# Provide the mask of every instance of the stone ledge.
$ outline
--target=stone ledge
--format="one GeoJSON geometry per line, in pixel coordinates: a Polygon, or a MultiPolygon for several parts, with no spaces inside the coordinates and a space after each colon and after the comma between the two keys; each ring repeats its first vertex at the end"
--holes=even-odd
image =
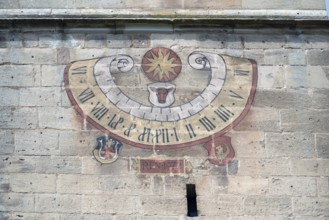
{"type": "Polygon", "coordinates": [[[242,10],[198,10],[182,9],[174,10],[170,9],[154,10],[126,9],[0,9],[0,20],[34,19],[56,20],[75,19],[92,19],[115,20],[129,19],[132,20],[154,20],[171,21],[188,19],[203,20],[288,20],[292,21],[301,20],[328,20],[326,10],[242,10]]]}

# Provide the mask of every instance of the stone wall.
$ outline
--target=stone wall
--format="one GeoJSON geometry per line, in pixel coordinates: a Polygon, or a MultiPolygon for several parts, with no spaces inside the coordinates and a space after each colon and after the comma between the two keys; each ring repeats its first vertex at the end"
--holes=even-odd
{"type": "MultiPolygon", "coordinates": [[[[329,219],[329,30],[321,27],[274,28],[270,26],[259,28],[222,27],[217,29],[202,31],[187,30],[173,33],[154,33],[150,32],[115,34],[104,33],[101,29],[75,30],[48,27],[42,28],[9,28],[0,30],[0,212],[1,219],[52,219],[56,220],[79,219],[105,219],[122,220],[163,219],[170,220],[186,219],[187,208],[186,195],[186,184],[196,184],[199,219],[217,219],[240,220],[269,219],[324,220],[329,219]],[[122,149],[121,156],[114,164],[102,165],[96,161],[92,152],[96,145],[96,138],[103,134],[79,115],[70,102],[64,87],[64,68],[70,62],[107,56],[120,52],[130,54],[137,60],[149,49],[160,46],[170,48],[178,53],[186,50],[207,51],[218,54],[254,59],[258,66],[258,84],[255,98],[250,111],[238,126],[225,135],[231,136],[236,155],[230,163],[220,166],[209,163],[206,151],[199,145],[188,148],[165,150],[151,150],[136,148],[126,144],[122,149]],[[187,175],[161,174],[141,174],[132,168],[134,158],[155,156],[183,157],[193,162],[193,171],[187,175]]],[[[51,1],[54,7],[115,7],[134,5],[135,1],[119,1],[101,1],[92,5],[87,1],[70,1],[51,1]]],[[[211,8],[251,6],[260,7],[255,1],[243,0],[221,5],[222,1],[202,3],[211,8]]],[[[45,7],[38,1],[10,1],[5,5],[9,8],[29,7],[45,7]]],[[[164,7],[192,8],[197,1],[170,1],[164,7]]],[[[298,8],[323,8],[323,2],[297,1],[298,8]]],[[[285,1],[266,1],[269,8],[290,7],[285,1]]],[[[154,4],[158,1],[145,1],[154,4]]]]}

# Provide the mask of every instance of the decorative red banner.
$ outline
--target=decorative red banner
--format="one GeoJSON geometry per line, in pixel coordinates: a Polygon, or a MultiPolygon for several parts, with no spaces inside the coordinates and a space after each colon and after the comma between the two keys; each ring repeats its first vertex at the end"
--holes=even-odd
{"type": "Polygon", "coordinates": [[[139,159],[134,162],[133,167],[137,171],[142,174],[162,174],[166,173],[179,174],[186,174],[191,172],[193,168],[190,162],[184,159],[164,159],[160,160],[150,159],[139,159]]]}

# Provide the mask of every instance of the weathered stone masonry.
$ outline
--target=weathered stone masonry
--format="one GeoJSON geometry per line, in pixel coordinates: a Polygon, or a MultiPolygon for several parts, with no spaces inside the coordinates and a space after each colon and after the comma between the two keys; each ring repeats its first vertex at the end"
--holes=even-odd
{"type": "MultiPolygon", "coordinates": [[[[294,22],[287,24],[267,23],[253,25],[240,21],[233,25],[226,25],[222,22],[205,25],[188,27],[188,23],[171,22],[159,25],[165,26],[165,32],[142,31],[129,33],[129,27],[137,26],[122,22],[121,29],[112,25],[98,28],[67,26],[52,22],[48,24],[19,21],[15,22],[3,22],[0,36],[0,219],[111,219],[115,220],[124,219],[142,220],[147,219],[187,219],[186,184],[196,184],[199,219],[226,219],[231,220],[266,219],[327,220],[329,215],[329,30],[325,22],[312,23],[294,22]],[[154,47],[166,47],[178,52],[206,50],[218,54],[254,59],[258,66],[258,84],[255,98],[250,111],[237,127],[229,132],[236,155],[229,164],[222,166],[209,164],[206,150],[199,145],[188,148],[152,151],[125,145],[122,149],[120,158],[114,164],[102,165],[96,161],[92,153],[96,145],[96,138],[103,134],[93,127],[76,112],[68,98],[64,86],[64,67],[74,61],[114,55],[118,52],[131,54],[135,60],[140,62],[145,52],[154,47]],[[138,174],[133,167],[133,160],[139,157],[151,158],[162,156],[187,158],[193,165],[193,172],[188,175],[138,174]]],[[[27,1],[11,1],[4,4],[9,8],[28,7],[27,1]]],[[[320,2],[311,6],[321,8],[320,2]]],[[[213,7],[212,3],[206,2],[207,7],[213,7]]],[[[309,2],[299,1],[309,7],[309,2]]],[[[78,4],[90,4],[84,0],[78,4]]],[[[241,6],[241,1],[232,1],[237,4],[241,6]]],[[[254,7],[261,7],[254,2],[254,7]]]]}

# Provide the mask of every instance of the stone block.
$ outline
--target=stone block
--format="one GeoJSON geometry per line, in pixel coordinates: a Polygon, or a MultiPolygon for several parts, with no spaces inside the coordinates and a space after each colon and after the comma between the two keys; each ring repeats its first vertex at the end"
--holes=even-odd
{"type": "MultiPolygon", "coordinates": [[[[0,63],[5,64],[9,63],[11,62],[11,58],[10,53],[11,53],[11,49],[7,48],[0,48],[0,63]]],[[[3,47],[7,47],[7,43],[5,46],[4,43],[1,43],[3,47]]],[[[6,42],[6,39],[1,40],[6,42]]]]}
{"type": "Polygon", "coordinates": [[[100,194],[102,193],[101,188],[102,181],[102,177],[98,176],[87,175],[69,174],[60,174],[58,175],[57,186],[57,192],[59,193],[76,194],[100,194]]]}
{"type": "Polygon", "coordinates": [[[307,64],[313,66],[326,66],[328,65],[329,55],[329,50],[308,50],[306,54],[307,60],[307,64]]]}
{"type": "Polygon", "coordinates": [[[47,33],[43,32],[39,34],[39,47],[42,48],[55,48],[62,47],[62,43],[63,35],[60,33],[53,32],[47,33]]]}
{"type": "Polygon", "coordinates": [[[138,172],[134,170],[129,170],[133,168],[128,167],[130,165],[127,159],[119,158],[115,163],[108,165],[103,165],[96,161],[94,157],[83,157],[82,160],[82,172],[83,174],[108,175],[108,174],[115,175],[125,175],[132,174],[129,172],[138,172]]]}
{"type": "Polygon", "coordinates": [[[319,158],[329,158],[329,134],[316,134],[316,145],[317,153],[319,158]]]}
{"type": "Polygon", "coordinates": [[[137,197],[135,196],[110,195],[109,195],[84,195],[82,198],[81,209],[82,207],[82,213],[103,213],[121,215],[119,214],[133,215],[137,215],[135,214],[141,211],[141,209],[137,210],[137,197]]]}
{"type": "Polygon", "coordinates": [[[197,34],[191,33],[189,34],[184,33],[180,34],[167,35],[159,34],[152,34],[150,40],[151,38],[152,47],[167,47],[171,48],[175,46],[178,46],[178,48],[184,48],[188,47],[193,48],[198,47],[199,44],[200,46],[200,41],[197,40],[201,37],[197,34]]]}
{"type": "Polygon", "coordinates": [[[31,86],[36,86],[40,85],[41,74],[40,67],[39,65],[18,65],[20,66],[14,65],[1,65],[0,68],[0,86],[16,86],[20,87],[31,86]]]}
{"type": "Polygon", "coordinates": [[[320,177],[318,178],[317,179],[317,188],[318,196],[327,197],[329,196],[329,177],[320,177]]]}
{"type": "Polygon", "coordinates": [[[16,154],[29,155],[58,155],[59,153],[58,140],[58,131],[54,130],[24,130],[22,131],[16,131],[15,136],[15,150],[16,154]]]}
{"type": "Polygon", "coordinates": [[[198,40],[198,45],[202,45],[202,48],[210,48],[217,49],[224,48],[224,46],[226,42],[227,38],[224,37],[226,36],[215,34],[200,34],[202,35],[197,35],[199,36],[195,39],[198,40]]]}
{"type": "Polygon", "coordinates": [[[80,213],[81,211],[81,195],[72,195],[50,194],[37,194],[35,197],[35,211],[38,212],[43,213],[47,212],[52,213],[52,212],[57,213],[80,213]]]}
{"type": "Polygon", "coordinates": [[[72,108],[48,107],[43,107],[39,109],[39,126],[42,128],[52,128],[56,129],[73,130],[79,130],[81,127],[82,117],[72,108]]]}
{"type": "Polygon", "coordinates": [[[290,175],[290,171],[289,160],[279,158],[281,159],[241,159],[239,160],[240,164],[239,169],[237,175],[242,176],[246,176],[259,177],[257,176],[265,177],[275,175],[290,175]]]}
{"type": "Polygon", "coordinates": [[[267,65],[288,65],[289,63],[289,51],[285,49],[268,49],[270,50],[265,50],[264,55],[264,63],[267,65]]]}
{"type": "Polygon", "coordinates": [[[51,86],[58,87],[62,86],[64,82],[64,70],[65,66],[63,65],[58,65],[54,66],[50,65],[42,65],[41,70],[42,74],[41,81],[42,86],[51,87],[51,86]]]}
{"type": "MultiPolygon", "coordinates": [[[[180,216],[156,216],[156,219],[159,220],[180,220],[183,218],[180,216]]],[[[136,220],[152,220],[154,219],[154,216],[142,216],[141,217],[137,217],[136,216],[136,220]]],[[[115,218],[115,220],[135,220],[134,218],[132,218],[120,216],[120,217],[115,218]]]]}
{"type": "Polygon", "coordinates": [[[77,219],[86,220],[92,219],[93,220],[102,220],[106,219],[111,220],[115,219],[111,216],[107,214],[61,214],[60,216],[60,220],[73,220],[77,219]]]}
{"type": "Polygon", "coordinates": [[[307,71],[306,67],[302,66],[286,66],[284,69],[285,73],[285,77],[286,85],[288,88],[307,88],[311,86],[310,78],[307,72],[307,71]]]}
{"type": "MultiPolygon", "coordinates": [[[[285,220],[289,219],[289,215],[288,214],[284,215],[278,215],[265,214],[263,215],[246,215],[242,216],[230,217],[229,220],[265,220],[263,219],[270,220],[276,220],[281,219],[279,220],[285,219],[285,220]]],[[[305,220],[304,218],[303,220],[305,220]]]]}
{"type": "Polygon", "coordinates": [[[82,132],[70,131],[72,132],[64,131],[60,131],[59,134],[59,146],[60,154],[62,155],[66,155],[77,156],[75,155],[84,156],[92,156],[92,152],[95,148],[97,144],[97,142],[96,138],[100,136],[101,136],[101,132],[95,131],[82,132]]]}
{"type": "Polygon", "coordinates": [[[321,133],[322,132],[328,132],[329,130],[329,110],[308,110],[290,109],[288,110],[281,110],[281,126],[283,130],[283,131],[290,132],[305,132],[310,133],[317,132],[321,133]]]}
{"type": "Polygon", "coordinates": [[[149,48],[151,45],[150,35],[148,34],[130,34],[129,37],[130,41],[125,41],[126,45],[125,46],[129,48],[149,48]]]}
{"type": "Polygon", "coordinates": [[[322,34],[304,34],[306,35],[301,35],[301,37],[303,41],[303,47],[306,49],[328,49],[329,47],[329,39],[328,35],[322,34]]]}
{"type": "Polygon", "coordinates": [[[81,173],[81,158],[77,157],[70,157],[50,156],[39,156],[41,157],[36,157],[36,172],[50,174],[72,174],[81,173]]]}
{"type": "Polygon", "coordinates": [[[4,212],[8,212],[12,210],[23,212],[33,212],[34,210],[34,195],[29,194],[17,193],[1,193],[0,202],[0,211],[4,212]]]}
{"type": "Polygon", "coordinates": [[[297,216],[296,215],[295,220],[327,220],[327,218],[322,216],[297,216]]]}
{"type": "Polygon", "coordinates": [[[280,157],[284,157],[313,158],[315,155],[315,139],[313,134],[305,133],[267,133],[265,136],[265,143],[267,155],[270,158],[280,157]]]}
{"type": "Polygon", "coordinates": [[[38,119],[37,120],[38,114],[37,109],[31,108],[0,108],[0,116],[1,114],[0,123],[0,128],[10,128],[27,129],[36,128],[38,119]]]}
{"type": "Polygon", "coordinates": [[[13,48],[8,55],[9,55],[11,64],[12,63],[19,64],[35,64],[33,65],[40,64],[56,64],[57,62],[57,53],[56,49],[50,48],[13,48]]]}
{"type": "Polygon", "coordinates": [[[110,9],[121,8],[125,8],[124,1],[120,0],[110,0],[112,1],[102,0],[93,1],[85,0],[77,0],[75,1],[70,3],[69,1],[68,4],[71,9],[72,8],[86,8],[97,9],[110,9]]]}
{"type": "Polygon", "coordinates": [[[327,89],[315,89],[313,90],[312,103],[312,107],[316,109],[329,109],[329,90],[327,89]]]}
{"type": "Polygon", "coordinates": [[[110,48],[121,48],[125,47],[126,43],[125,41],[128,41],[129,39],[130,38],[126,35],[122,34],[114,35],[116,34],[108,34],[107,37],[107,46],[110,48]]]}
{"type": "Polygon", "coordinates": [[[310,95],[307,91],[299,90],[265,90],[257,89],[257,90],[253,104],[253,106],[257,107],[266,108],[266,107],[280,109],[288,109],[292,108],[307,109],[311,107],[312,100],[310,95]]]}
{"type": "MultiPolygon", "coordinates": [[[[186,189],[187,179],[183,177],[175,176],[168,176],[164,177],[164,191],[166,196],[185,195],[186,195],[186,189]]],[[[195,187],[197,187],[196,192],[197,190],[197,195],[199,195],[198,189],[198,185],[195,187]]],[[[156,186],[159,187],[161,186],[156,186]]],[[[154,187],[156,187],[155,185],[154,187]]],[[[161,182],[160,183],[161,185],[161,182]]]]}
{"type": "Polygon", "coordinates": [[[69,64],[71,60],[70,59],[70,53],[68,48],[57,48],[57,62],[58,64],[62,64],[66,65],[69,64]]]}
{"type": "Polygon", "coordinates": [[[21,48],[22,46],[22,34],[19,32],[15,31],[11,31],[8,33],[7,40],[7,46],[10,48],[21,48]]]}
{"type": "Polygon", "coordinates": [[[288,55],[288,59],[289,65],[295,66],[302,65],[306,65],[306,57],[305,52],[306,51],[302,50],[292,49],[294,50],[289,50],[288,55]]]}
{"type": "MultiPolygon", "coordinates": [[[[61,46],[64,48],[82,48],[84,45],[85,39],[85,35],[81,33],[66,33],[62,34],[61,42],[61,46]]],[[[73,11],[69,9],[68,9],[70,14],[73,11]]],[[[80,12],[80,10],[77,11],[80,12]]]]}
{"type": "Polygon", "coordinates": [[[279,112],[277,109],[271,108],[251,108],[246,116],[239,124],[239,125],[234,128],[234,130],[239,131],[247,131],[245,130],[252,131],[280,131],[280,119],[279,112]]]}
{"type": "Polygon", "coordinates": [[[88,34],[87,36],[86,34],[85,44],[84,48],[103,48],[107,46],[106,43],[107,35],[105,34],[88,34]]]}
{"type": "Polygon", "coordinates": [[[329,198],[324,198],[304,197],[295,197],[293,199],[294,213],[298,215],[303,215],[316,216],[320,215],[327,216],[329,215],[329,198]]]}
{"type": "Polygon", "coordinates": [[[303,37],[302,35],[294,34],[288,34],[290,35],[285,35],[286,39],[286,43],[284,47],[288,49],[298,49],[303,48],[304,44],[303,37]]]}
{"type": "Polygon", "coordinates": [[[269,180],[269,194],[275,196],[316,196],[317,193],[316,178],[310,177],[285,177],[280,176],[276,177],[271,177],[269,180]]]}
{"type": "MultiPolygon", "coordinates": [[[[164,195],[165,188],[164,185],[164,177],[162,176],[154,176],[153,179],[153,183],[152,181],[153,185],[152,190],[153,195],[164,195]]],[[[170,191],[170,187],[169,190],[167,191],[170,191]]]]}
{"type": "Polygon", "coordinates": [[[24,88],[20,89],[20,106],[59,106],[60,104],[61,99],[60,92],[60,88],[58,87],[46,87],[48,88],[43,87],[39,88],[40,87],[36,87],[34,88],[24,88]]]}
{"type": "Polygon", "coordinates": [[[13,173],[15,174],[10,174],[10,188],[12,192],[41,193],[47,193],[56,192],[56,175],[48,175],[32,173],[13,173]]]}
{"type": "Polygon", "coordinates": [[[20,0],[20,8],[25,9],[35,9],[52,8],[50,9],[59,8],[66,8],[67,4],[67,1],[65,0],[61,0],[49,2],[46,2],[42,0],[20,0]]]}
{"type": "Polygon", "coordinates": [[[10,156],[2,155],[4,156],[0,156],[0,172],[3,173],[26,173],[35,172],[36,168],[36,159],[35,157],[31,157],[21,156],[20,157],[14,156],[10,156]]]}
{"type": "Polygon", "coordinates": [[[169,196],[171,197],[164,196],[158,197],[160,196],[149,196],[141,195],[143,196],[139,196],[138,201],[139,199],[138,206],[138,210],[141,214],[146,215],[165,215],[169,213],[169,211],[171,215],[175,215],[177,216],[182,215],[186,215],[187,211],[186,200],[185,194],[184,196],[169,196]]]}
{"type": "Polygon", "coordinates": [[[35,33],[23,33],[22,36],[22,45],[23,47],[28,48],[37,47],[39,44],[39,35],[35,33]]]}
{"type": "Polygon", "coordinates": [[[102,181],[102,192],[108,194],[124,195],[129,196],[134,195],[138,196],[139,195],[152,195],[152,186],[153,182],[152,181],[152,177],[148,176],[137,176],[133,174],[131,175],[120,176],[119,178],[113,178],[113,176],[103,176],[102,181]]]}
{"type": "Polygon", "coordinates": [[[0,33],[0,48],[7,48],[7,34],[5,33],[0,33]]]}
{"type": "Polygon", "coordinates": [[[68,108],[72,107],[71,101],[69,100],[66,90],[62,88],[61,93],[61,107],[68,108]]]}
{"type": "Polygon", "coordinates": [[[284,214],[288,215],[292,213],[292,203],[291,198],[287,197],[262,197],[258,196],[256,197],[250,196],[252,197],[247,197],[244,201],[244,210],[245,214],[250,215],[284,215],[284,214]]]}
{"type": "Polygon", "coordinates": [[[198,196],[197,198],[198,212],[200,216],[220,216],[224,218],[228,216],[232,216],[241,215],[243,214],[243,197],[235,195],[214,195],[208,196],[210,195],[206,196],[198,196]]]}
{"type": "Polygon", "coordinates": [[[151,177],[145,177],[145,178],[133,176],[120,176],[120,178],[113,178],[113,176],[81,175],[59,175],[57,183],[57,191],[61,193],[84,194],[89,194],[93,195],[98,194],[103,194],[130,195],[137,195],[141,194],[145,195],[148,194],[152,194],[151,182],[151,177]]]}
{"type": "Polygon", "coordinates": [[[157,0],[148,0],[141,2],[137,2],[133,0],[126,0],[125,3],[125,7],[128,8],[144,8],[142,9],[151,8],[171,8],[176,9],[183,8],[183,0],[169,0],[165,1],[157,0]]]}
{"type": "Polygon", "coordinates": [[[224,0],[215,1],[207,0],[206,1],[200,0],[184,0],[184,8],[187,9],[224,9],[241,8],[241,0],[226,1],[224,0]]]}
{"type": "Polygon", "coordinates": [[[91,59],[101,57],[112,55],[116,55],[115,54],[112,49],[112,53],[107,50],[103,48],[99,49],[97,48],[96,50],[95,48],[91,49],[87,48],[88,49],[72,48],[70,50],[70,58],[72,61],[79,60],[91,59]]]}
{"type": "Polygon", "coordinates": [[[324,88],[328,89],[329,87],[329,67],[327,66],[322,66],[324,67],[318,66],[308,66],[307,68],[307,72],[308,76],[307,81],[309,83],[309,87],[316,88],[324,88]]]}
{"type": "Polygon", "coordinates": [[[243,36],[244,42],[244,48],[247,49],[278,49],[282,48],[285,44],[286,41],[284,36],[272,35],[264,35],[258,34],[260,35],[256,35],[252,34],[254,35],[245,35],[243,36]]]}
{"type": "Polygon", "coordinates": [[[329,176],[329,160],[327,159],[321,159],[323,160],[317,159],[295,159],[291,161],[291,173],[292,175],[305,176],[329,176]]]}
{"type": "Polygon", "coordinates": [[[287,87],[296,88],[329,88],[329,68],[325,67],[315,66],[309,66],[305,68],[306,67],[300,66],[288,66],[286,67],[285,68],[285,78],[287,87]]]}
{"type": "MultiPolygon", "coordinates": [[[[227,166],[227,174],[230,175],[235,175],[239,172],[238,171],[240,165],[239,160],[232,160],[227,166]]],[[[225,173],[226,172],[222,173],[225,174],[225,173]]]]}
{"type": "Polygon", "coordinates": [[[259,1],[253,0],[242,0],[242,8],[247,9],[307,9],[305,10],[314,9],[324,9],[324,4],[322,1],[316,2],[313,4],[304,0],[296,0],[292,2],[288,2],[283,0],[279,0],[275,1],[267,0],[262,1],[262,4],[259,4],[259,1]]]}
{"type": "Polygon", "coordinates": [[[5,192],[9,192],[10,190],[9,175],[7,175],[1,174],[0,177],[0,191],[1,193],[5,192]]]}
{"type": "Polygon", "coordinates": [[[258,69],[258,83],[257,87],[261,89],[261,88],[272,89],[279,88],[283,88],[284,86],[284,71],[283,67],[279,66],[259,66],[258,69]]]}
{"type": "Polygon", "coordinates": [[[15,88],[4,87],[0,87],[0,95],[1,93],[0,100],[0,106],[17,106],[19,102],[19,93],[20,93],[19,89],[15,88]]]}
{"type": "MultiPolygon", "coordinates": [[[[266,65],[264,58],[264,50],[262,49],[245,49],[243,52],[243,57],[247,57],[246,58],[255,60],[257,62],[258,66],[265,65],[266,65]]],[[[276,66],[276,64],[275,64],[272,66],[276,66]]]]}
{"type": "MultiPolygon", "coordinates": [[[[195,184],[196,192],[197,196],[203,196],[211,194],[213,194],[213,193],[215,189],[214,185],[214,181],[216,178],[216,177],[209,175],[202,175],[202,174],[199,170],[199,174],[194,168],[193,177],[193,181],[191,182],[195,184]]],[[[186,195],[186,186],[184,186],[183,189],[179,191],[176,195],[178,195],[182,196],[186,195]],[[185,190],[185,192],[181,191],[184,190],[185,190]]],[[[205,168],[206,167],[202,168],[205,169],[205,168]]]]}
{"type": "Polygon", "coordinates": [[[14,131],[8,130],[1,130],[0,133],[0,154],[9,154],[13,153],[15,148],[14,137],[14,131]]]}
{"type": "Polygon", "coordinates": [[[15,9],[19,8],[19,1],[21,0],[2,0],[0,3],[0,8],[3,9],[15,9]]]}
{"type": "Polygon", "coordinates": [[[265,158],[266,154],[264,142],[264,133],[262,132],[253,131],[249,132],[232,132],[232,145],[236,153],[236,157],[237,159],[242,158],[265,158]]]}
{"type": "Polygon", "coordinates": [[[22,220],[20,219],[29,220],[46,220],[44,219],[51,220],[62,220],[60,214],[50,213],[42,213],[28,212],[30,213],[24,212],[11,212],[13,213],[9,213],[10,217],[15,219],[16,220],[22,220]]]}
{"type": "Polygon", "coordinates": [[[244,176],[232,176],[228,178],[229,183],[228,186],[228,192],[229,194],[240,195],[264,195],[268,193],[268,179],[266,178],[259,178],[244,176]]]}

